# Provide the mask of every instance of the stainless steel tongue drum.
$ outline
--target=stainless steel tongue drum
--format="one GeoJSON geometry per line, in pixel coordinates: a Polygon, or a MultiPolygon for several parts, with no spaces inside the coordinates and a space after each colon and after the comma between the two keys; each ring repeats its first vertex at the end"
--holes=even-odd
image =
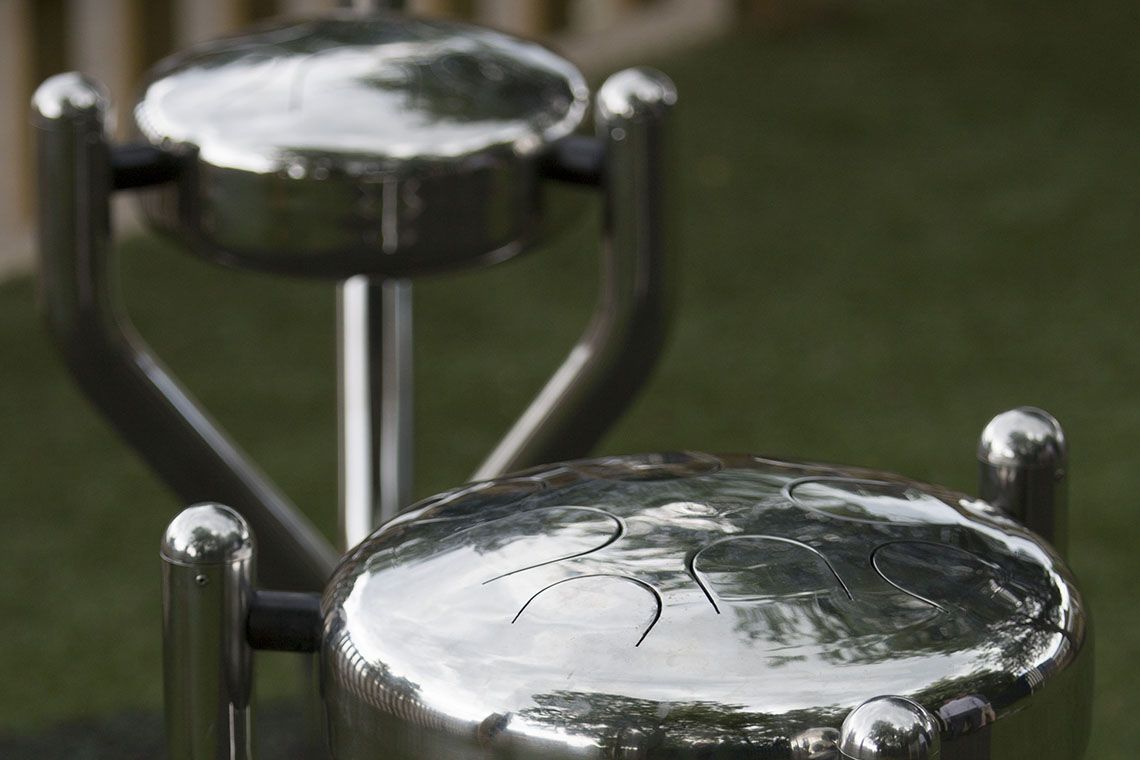
{"type": "Polygon", "coordinates": [[[979,440],[980,492],[974,497],[878,471],[738,455],[685,452],[583,459],[636,393],[660,352],[666,325],[665,153],[676,90],[665,75],[641,67],[612,74],[592,97],[594,134],[578,132],[591,102],[586,82],[573,65],[537,44],[476,26],[375,11],[271,22],[173,55],[153,69],[133,113],[139,141],[112,145],[107,130],[110,102],[99,84],[77,73],[52,77],[34,95],[40,186],[40,285],[44,315],[74,377],[112,424],[186,504],[162,538],[166,712],[170,758],[252,758],[251,701],[254,650],[308,651],[318,656],[324,754],[340,759],[768,758],[782,760],[1005,760],[1081,758],[1090,725],[1092,657],[1088,611],[1063,558],[1066,542],[1066,443],[1056,419],[1025,407],[995,416],[979,440]],[[138,191],[149,223],[221,265],[337,282],[340,362],[341,547],[334,549],[227,437],[137,337],[117,305],[109,203],[113,192],[138,191]],[[411,284],[418,275],[480,268],[515,257],[541,239],[557,216],[549,187],[568,182],[596,189],[604,204],[598,304],[586,330],[558,370],[467,484],[411,506],[411,284]]]}

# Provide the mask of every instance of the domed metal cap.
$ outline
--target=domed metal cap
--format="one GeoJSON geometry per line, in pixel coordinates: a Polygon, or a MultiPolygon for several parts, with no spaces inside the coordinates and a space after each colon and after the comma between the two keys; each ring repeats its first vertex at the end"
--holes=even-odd
{"type": "Polygon", "coordinates": [[[934,751],[940,738],[944,760],[968,742],[990,743],[1005,756],[1071,760],[1080,755],[1087,737],[1092,659],[1085,610],[1069,572],[1036,535],[967,496],[884,473],[754,458],[689,453],[589,460],[545,467],[445,494],[393,521],[355,549],[338,569],[324,596],[323,688],[334,755],[341,760],[374,757],[527,758],[702,757],[837,758],[840,726],[866,750],[918,746],[934,751]],[[915,715],[951,715],[943,732],[925,722],[913,742],[861,730],[879,721],[912,737],[915,715]],[[904,696],[901,718],[894,702],[862,704],[882,693],[904,696]]]}
{"type": "Polygon", "coordinates": [[[597,105],[601,116],[608,120],[636,120],[644,117],[647,112],[659,111],[675,104],[677,97],[675,86],[667,76],[653,69],[637,67],[623,70],[609,77],[598,92],[597,105]]]}
{"type": "Polygon", "coordinates": [[[1063,431],[1058,421],[1046,411],[1032,407],[1022,407],[998,414],[985,427],[980,437],[978,447],[978,458],[986,464],[1023,467],[1064,465],[1067,459],[1067,447],[1063,431]]]}
{"type": "Polygon", "coordinates": [[[96,81],[78,72],[69,72],[52,76],[43,82],[36,90],[32,99],[33,122],[39,128],[52,128],[62,118],[74,116],[89,116],[93,118],[102,118],[111,111],[109,96],[105,89],[96,81]]]}
{"type": "Polygon", "coordinates": [[[940,756],[940,729],[935,718],[920,705],[906,698],[894,696],[884,696],[868,700],[852,711],[843,722],[839,744],[841,756],[847,760],[937,760],[940,756]]]}
{"type": "Polygon", "coordinates": [[[253,540],[247,523],[243,517],[231,508],[220,504],[202,503],[185,509],[168,525],[161,544],[161,553],[165,559],[181,564],[194,565],[220,564],[246,559],[252,554],[253,540]]]}
{"type": "Polygon", "coordinates": [[[192,167],[182,181],[181,199],[161,198],[149,207],[155,221],[189,234],[202,254],[234,265],[339,277],[360,273],[404,275],[512,256],[533,240],[539,225],[537,158],[547,145],[571,132],[582,121],[588,90],[576,67],[538,45],[481,28],[451,22],[410,20],[396,15],[335,14],[317,19],[271,24],[248,33],[199,46],[164,61],[154,70],[134,114],[139,129],[150,142],[185,153],[192,167]]]}

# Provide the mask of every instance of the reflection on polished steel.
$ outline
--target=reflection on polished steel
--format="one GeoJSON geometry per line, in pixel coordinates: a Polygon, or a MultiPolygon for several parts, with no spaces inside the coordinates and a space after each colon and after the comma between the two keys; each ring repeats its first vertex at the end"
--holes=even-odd
{"type": "Polygon", "coordinates": [[[1041,539],[992,506],[951,491],[872,471],[735,456],[688,453],[581,461],[538,468],[434,497],[388,524],[348,555],[325,592],[322,685],[334,755],[341,760],[370,757],[528,758],[705,757],[829,758],[841,726],[854,758],[918,757],[1071,760],[1083,752],[1089,725],[1092,662],[1087,615],[1070,572],[1041,539]],[[934,719],[920,725],[899,720],[894,699],[852,711],[878,695],[896,695],[934,719]],[[875,732],[876,718],[882,711],[891,729],[875,732]],[[928,755],[896,754],[921,745],[928,755]]]}
{"type": "Polygon", "coordinates": [[[179,231],[203,255],[225,263],[302,274],[343,278],[357,274],[404,276],[514,256],[538,235],[541,200],[538,159],[551,143],[573,131],[585,113],[587,88],[574,66],[536,44],[465,24],[411,19],[386,13],[363,17],[344,10],[325,17],[264,25],[248,33],[197,46],[164,61],[153,73],[135,112],[136,125],[150,142],[186,155],[189,165],[180,186],[151,199],[150,214],[161,226],[179,231]]]}
{"type": "Polygon", "coordinates": [[[611,76],[596,94],[596,130],[606,146],[602,259],[600,299],[586,331],[548,383],[474,475],[473,480],[484,480],[536,464],[586,455],[625,409],[651,371],[664,341],[668,315],[665,217],[666,173],[669,115],[678,97],[672,82],[658,71],[631,68],[611,76]]]}
{"type": "Polygon", "coordinates": [[[343,282],[337,289],[340,471],[340,535],[342,548],[349,549],[411,502],[413,425],[412,288],[410,281],[390,279],[377,281],[360,274],[343,282]]]}
{"type": "Polygon", "coordinates": [[[201,504],[186,509],[171,522],[164,535],[160,554],[163,565],[163,630],[165,713],[168,757],[172,760],[253,760],[251,725],[252,653],[246,639],[246,621],[252,594],[253,542],[247,523],[236,512],[218,504],[201,504]]]}
{"type": "MultiPolygon", "coordinates": [[[[355,546],[379,525],[396,516],[397,510],[412,503],[412,283],[405,279],[372,280],[360,274],[343,281],[336,291],[337,344],[340,415],[340,536],[342,549],[355,546]]],[[[406,0],[341,0],[339,5],[366,15],[382,10],[403,10],[406,0]]]]}
{"type": "MultiPolygon", "coordinates": [[[[410,502],[413,475],[412,458],[413,412],[412,379],[412,282],[392,279],[373,281],[360,274],[341,283],[337,293],[340,467],[340,537],[342,547],[348,549],[410,502]]],[[[400,11],[406,3],[402,0],[341,0],[340,5],[366,15],[380,10],[400,11]]]]}
{"type": "Polygon", "coordinates": [[[263,580],[279,588],[321,589],[336,561],[329,544],[226,436],[150,352],[120,310],[110,242],[110,156],[105,127],[110,103],[97,83],[78,74],[61,74],[43,82],[33,98],[33,119],[37,134],[39,194],[39,269],[40,308],[61,353],[81,387],[124,437],[186,504],[211,498],[223,500],[242,511],[266,545],[263,580]]]}
{"type": "Polygon", "coordinates": [[[1031,407],[1022,407],[999,414],[990,421],[981,434],[978,445],[978,457],[980,469],[979,492],[981,498],[1004,510],[1047,539],[1063,554],[1067,547],[1067,446],[1061,426],[1053,416],[1043,410],[1031,407]]]}
{"type": "Polygon", "coordinates": [[[837,760],[839,756],[838,749],[840,732],[833,728],[810,728],[792,737],[790,743],[791,751],[790,760],[837,760]]]}
{"type": "Polygon", "coordinates": [[[846,760],[938,760],[941,756],[940,728],[935,718],[919,704],[903,697],[885,696],[868,700],[850,712],[843,722],[839,742],[840,756],[846,760]]]}

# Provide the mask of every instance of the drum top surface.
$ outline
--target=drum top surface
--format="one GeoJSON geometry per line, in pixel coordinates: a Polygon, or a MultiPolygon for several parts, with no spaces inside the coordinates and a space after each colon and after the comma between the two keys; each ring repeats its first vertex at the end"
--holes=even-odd
{"type": "Polygon", "coordinates": [[[200,160],[210,165],[259,173],[281,172],[298,180],[307,174],[338,171],[359,175],[416,159],[460,163],[493,148],[529,156],[575,128],[586,111],[586,83],[573,65],[539,45],[486,29],[457,23],[416,20],[388,14],[367,17],[336,13],[316,19],[270,23],[243,34],[200,45],[163,61],[153,71],[135,112],[138,129],[154,144],[196,148],[200,160]]]}
{"type": "Polygon", "coordinates": [[[483,743],[522,742],[560,748],[550,757],[575,756],[573,746],[607,746],[634,734],[659,746],[787,747],[797,733],[819,726],[838,727],[851,708],[876,695],[895,694],[914,699],[934,714],[965,701],[990,718],[1012,712],[1051,675],[1069,666],[1085,638],[1085,612],[1068,571],[1043,541],[985,504],[955,493],[881,473],[736,456],[678,454],[591,460],[543,468],[437,497],[381,529],[348,556],[325,593],[327,674],[333,678],[325,699],[351,703],[413,731],[430,727],[483,743]]]}

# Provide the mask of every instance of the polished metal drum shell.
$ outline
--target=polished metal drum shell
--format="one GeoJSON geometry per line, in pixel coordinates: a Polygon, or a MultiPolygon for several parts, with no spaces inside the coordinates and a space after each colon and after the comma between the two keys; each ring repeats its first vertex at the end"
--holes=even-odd
{"type": "Polygon", "coordinates": [[[378,531],[349,554],[328,586],[323,602],[322,691],[336,758],[749,758],[840,757],[840,730],[879,733],[873,715],[911,711],[922,719],[924,758],[1080,758],[1088,736],[1092,663],[1091,640],[1085,606],[1068,569],[1046,543],[987,504],[954,492],[877,472],[738,456],[720,457],[691,453],[588,460],[541,468],[432,498],[378,531]]]}
{"type": "Polygon", "coordinates": [[[148,142],[182,154],[187,166],[176,188],[151,193],[145,205],[152,222],[189,240],[200,254],[230,265],[339,278],[354,274],[411,275],[513,256],[534,240],[542,224],[538,158],[545,148],[575,129],[585,113],[588,90],[576,67],[541,46],[486,29],[450,22],[413,20],[389,13],[366,17],[343,13],[310,20],[276,22],[240,35],[200,45],[163,61],[152,71],[134,113],[137,128],[148,142]]]}

